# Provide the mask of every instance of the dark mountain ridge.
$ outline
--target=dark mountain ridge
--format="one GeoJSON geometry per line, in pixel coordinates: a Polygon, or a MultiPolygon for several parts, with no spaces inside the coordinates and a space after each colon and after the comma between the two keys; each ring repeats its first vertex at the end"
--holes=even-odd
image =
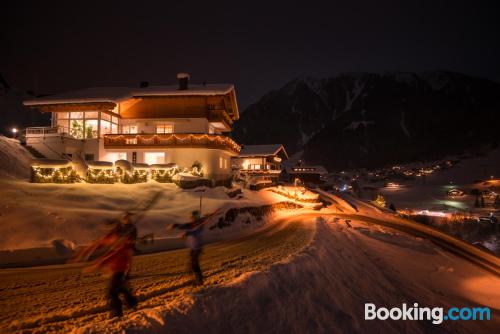
{"type": "Polygon", "coordinates": [[[238,142],[248,144],[283,143],[289,154],[301,155],[308,163],[320,163],[331,169],[356,168],[371,168],[391,164],[439,158],[448,154],[458,154],[468,150],[477,150],[485,146],[498,146],[500,123],[500,84],[492,81],[449,71],[435,71],[418,73],[406,72],[368,73],[348,73],[325,79],[301,78],[293,80],[280,89],[268,93],[242,113],[241,118],[235,125],[233,135],[238,142]]]}

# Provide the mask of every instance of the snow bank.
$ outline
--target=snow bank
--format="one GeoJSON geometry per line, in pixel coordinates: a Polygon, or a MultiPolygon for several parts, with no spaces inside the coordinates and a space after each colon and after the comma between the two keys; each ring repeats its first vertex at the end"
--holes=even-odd
{"type": "Polygon", "coordinates": [[[156,239],[172,237],[166,229],[170,224],[188,222],[193,210],[199,209],[201,195],[202,197],[202,215],[219,209],[226,210],[233,207],[259,206],[288,200],[279,195],[264,191],[257,192],[244,190],[241,198],[229,198],[224,187],[208,188],[203,194],[192,190],[183,190],[172,184],[164,184],[153,181],[137,184],[89,184],[85,183],[69,184],[34,184],[22,181],[0,180],[0,250],[7,250],[37,247],[51,247],[53,240],[64,239],[79,245],[87,243],[100,236],[110,227],[105,222],[120,215],[123,211],[131,210],[145,202],[159,191],[164,192],[159,200],[138,224],[139,234],[154,233],[156,239]]]}
{"type": "Polygon", "coordinates": [[[18,140],[0,136],[0,177],[27,179],[30,175],[30,165],[33,158],[30,153],[23,148],[18,140]]]}

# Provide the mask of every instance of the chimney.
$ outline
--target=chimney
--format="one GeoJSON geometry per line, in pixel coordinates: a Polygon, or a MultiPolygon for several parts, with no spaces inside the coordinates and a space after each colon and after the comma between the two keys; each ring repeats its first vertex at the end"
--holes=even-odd
{"type": "Polygon", "coordinates": [[[188,82],[190,77],[189,73],[177,73],[177,77],[179,84],[179,90],[187,90],[188,88],[188,82]]]}
{"type": "Polygon", "coordinates": [[[141,81],[140,84],[140,88],[145,88],[149,86],[149,82],[145,81],[141,81]]]}

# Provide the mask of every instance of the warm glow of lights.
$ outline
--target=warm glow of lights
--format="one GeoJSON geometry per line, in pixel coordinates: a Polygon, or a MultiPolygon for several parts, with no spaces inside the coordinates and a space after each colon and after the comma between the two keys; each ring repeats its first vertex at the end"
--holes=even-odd
{"type": "Polygon", "coordinates": [[[447,217],[447,214],[443,212],[437,211],[422,210],[415,213],[418,215],[430,216],[437,217],[447,217]]]}
{"type": "Polygon", "coordinates": [[[244,170],[247,170],[250,164],[250,161],[247,159],[243,161],[242,166],[244,170]]]}
{"type": "Polygon", "coordinates": [[[113,146],[136,145],[144,145],[148,146],[152,145],[183,146],[211,146],[220,147],[224,149],[229,149],[239,153],[240,150],[240,146],[230,138],[222,135],[202,134],[159,134],[149,135],[145,134],[137,135],[129,135],[125,134],[115,135],[106,134],[104,138],[104,144],[113,146]]]}
{"type": "Polygon", "coordinates": [[[479,275],[477,275],[462,279],[458,287],[463,294],[470,300],[477,304],[483,305],[498,309],[500,306],[500,281],[491,276],[483,274],[479,275]]]}

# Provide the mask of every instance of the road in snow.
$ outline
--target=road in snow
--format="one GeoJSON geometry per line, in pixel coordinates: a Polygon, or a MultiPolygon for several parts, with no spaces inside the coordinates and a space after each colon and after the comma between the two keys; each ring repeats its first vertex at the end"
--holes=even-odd
{"type": "Polygon", "coordinates": [[[308,214],[277,224],[244,239],[210,245],[206,249],[202,264],[208,276],[207,285],[202,290],[194,289],[189,285],[189,277],[185,272],[186,251],[175,251],[136,257],[131,281],[142,301],[137,312],[128,312],[123,319],[108,320],[103,295],[105,281],[96,274],[80,274],[80,267],[67,265],[0,271],[0,294],[1,324],[4,330],[24,329],[36,331],[45,331],[114,332],[125,329],[140,332],[163,332],[168,333],[191,332],[297,332],[415,332],[491,332],[500,325],[500,279],[466,261],[442,250],[428,241],[360,220],[354,220],[349,229],[344,221],[333,222],[334,215],[324,215],[327,223],[316,220],[317,214],[308,214]],[[417,302],[423,306],[469,306],[484,305],[492,308],[492,321],[447,322],[438,326],[426,321],[363,321],[365,301],[388,307],[417,302]]]}
{"type": "MultiPolygon", "coordinates": [[[[106,280],[96,273],[81,273],[82,265],[60,265],[19,269],[0,270],[0,332],[7,331],[26,330],[36,332],[56,331],[67,332],[91,323],[100,323],[104,326],[109,326],[105,296],[106,280]]],[[[211,287],[228,283],[247,272],[265,270],[275,263],[286,260],[305,247],[311,240],[315,226],[290,222],[274,224],[250,236],[231,241],[208,245],[202,258],[202,267],[206,275],[206,286],[211,287]]],[[[187,272],[188,250],[173,251],[134,257],[131,284],[141,300],[139,310],[161,307],[171,308],[181,300],[192,300],[189,294],[197,289],[192,288],[190,283],[191,277],[187,272]]],[[[127,317],[134,315],[129,313],[127,317]]]]}

